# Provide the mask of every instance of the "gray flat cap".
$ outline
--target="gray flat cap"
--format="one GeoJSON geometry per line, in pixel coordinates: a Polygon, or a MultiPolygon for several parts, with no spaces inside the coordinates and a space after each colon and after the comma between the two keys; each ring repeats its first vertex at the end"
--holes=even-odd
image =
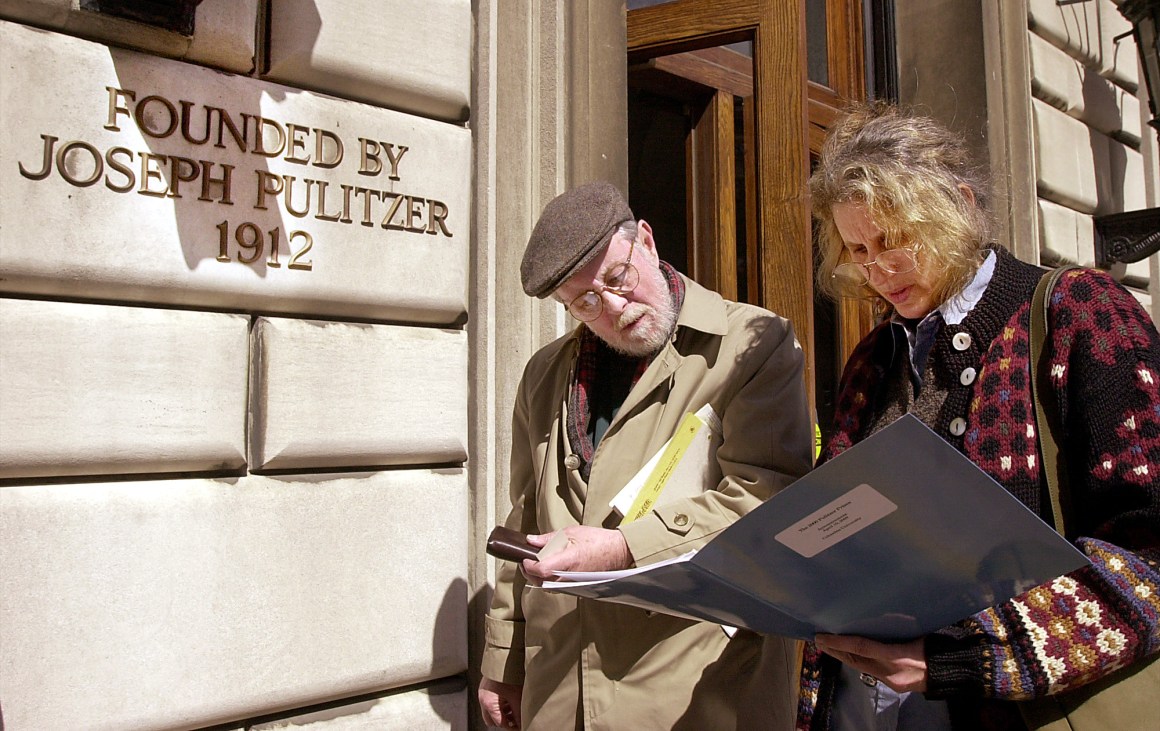
{"type": "Polygon", "coordinates": [[[572,189],[558,196],[547,204],[533,230],[525,250],[520,270],[523,289],[530,296],[543,299],[598,255],[609,242],[621,223],[635,220],[632,211],[617,188],[608,182],[592,182],[572,189]]]}

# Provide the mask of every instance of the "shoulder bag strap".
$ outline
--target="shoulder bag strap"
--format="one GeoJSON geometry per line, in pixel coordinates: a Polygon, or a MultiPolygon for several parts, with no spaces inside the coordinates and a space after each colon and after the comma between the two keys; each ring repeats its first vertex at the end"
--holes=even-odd
{"type": "Polygon", "coordinates": [[[1059,278],[1067,271],[1078,267],[1066,266],[1047,271],[1038,283],[1031,302],[1030,325],[1030,373],[1039,445],[1044,474],[1048,489],[1054,524],[1057,532],[1067,537],[1065,513],[1063,502],[1066,498],[1061,495],[1061,485],[1066,485],[1066,460],[1060,456],[1058,443],[1062,432],[1055,395],[1049,384],[1050,359],[1044,351],[1048,330],[1047,315],[1050,304],[1050,294],[1059,278]]]}

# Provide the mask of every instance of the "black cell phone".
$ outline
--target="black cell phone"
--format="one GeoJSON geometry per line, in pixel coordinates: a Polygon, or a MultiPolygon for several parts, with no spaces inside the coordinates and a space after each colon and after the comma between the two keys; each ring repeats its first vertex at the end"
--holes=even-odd
{"type": "Polygon", "coordinates": [[[519,562],[525,559],[538,560],[538,553],[540,549],[528,543],[526,535],[502,526],[496,526],[491,533],[486,543],[486,552],[490,555],[508,561],[519,562]]]}

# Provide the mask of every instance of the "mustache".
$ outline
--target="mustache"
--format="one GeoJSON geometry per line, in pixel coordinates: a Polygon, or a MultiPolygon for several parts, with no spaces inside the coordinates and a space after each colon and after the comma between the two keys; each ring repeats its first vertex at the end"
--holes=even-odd
{"type": "Polygon", "coordinates": [[[615,326],[618,331],[622,330],[631,325],[641,318],[653,312],[653,308],[643,303],[638,302],[629,304],[616,321],[615,326]]]}

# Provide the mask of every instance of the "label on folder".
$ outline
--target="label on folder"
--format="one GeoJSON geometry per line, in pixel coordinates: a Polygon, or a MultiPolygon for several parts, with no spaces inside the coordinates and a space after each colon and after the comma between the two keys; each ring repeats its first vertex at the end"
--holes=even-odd
{"type": "Polygon", "coordinates": [[[863,483],[800,520],[777,534],[776,540],[806,558],[810,558],[851,536],[897,510],[897,506],[868,484],[863,483]]]}

